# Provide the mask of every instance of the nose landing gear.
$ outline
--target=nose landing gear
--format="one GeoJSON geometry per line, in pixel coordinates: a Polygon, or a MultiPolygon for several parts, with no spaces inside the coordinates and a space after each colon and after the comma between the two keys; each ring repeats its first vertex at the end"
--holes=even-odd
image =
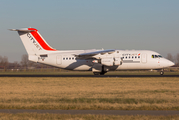
{"type": "Polygon", "coordinates": [[[163,75],[164,74],[164,70],[163,68],[160,72],[160,75],[163,75]]]}

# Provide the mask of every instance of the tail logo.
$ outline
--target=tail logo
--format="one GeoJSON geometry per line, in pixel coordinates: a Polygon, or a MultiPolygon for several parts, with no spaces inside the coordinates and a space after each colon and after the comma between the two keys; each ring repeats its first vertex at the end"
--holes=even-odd
{"type": "Polygon", "coordinates": [[[38,30],[33,28],[28,28],[28,30],[32,30],[29,34],[31,35],[27,35],[31,38],[29,39],[34,38],[35,42],[39,44],[36,45],[41,45],[39,46],[41,47],[37,46],[40,50],[40,48],[44,50],[52,51],[56,51],[56,50],[50,47],[38,32],[38,30]]]}
{"type": "Polygon", "coordinates": [[[38,50],[42,50],[42,48],[41,48],[39,44],[38,46],[38,44],[30,34],[29,32],[27,35],[32,42],[36,47],[38,50]]]}

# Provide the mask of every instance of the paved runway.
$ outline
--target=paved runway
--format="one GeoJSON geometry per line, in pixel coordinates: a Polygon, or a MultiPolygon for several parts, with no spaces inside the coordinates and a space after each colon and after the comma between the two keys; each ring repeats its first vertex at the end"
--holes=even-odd
{"type": "Polygon", "coordinates": [[[44,114],[42,113],[55,114],[94,114],[111,115],[153,115],[157,116],[160,115],[164,116],[171,115],[179,115],[179,111],[152,111],[148,110],[150,111],[144,110],[24,110],[8,109],[0,109],[0,113],[9,113],[13,114],[22,113],[37,113],[44,114]]]}
{"type": "Polygon", "coordinates": [[[0,77],[179,77],[179,75],[15,75],[1,74],[0,77]]]}

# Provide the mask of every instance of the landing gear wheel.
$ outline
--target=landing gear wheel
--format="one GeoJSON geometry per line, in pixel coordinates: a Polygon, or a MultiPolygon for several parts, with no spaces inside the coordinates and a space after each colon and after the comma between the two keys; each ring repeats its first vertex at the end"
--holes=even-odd
{"type": "Polygon", "coordinates": [[[104,75],[105,73],[106,72],[101,72],[100,75],[104,75]]]}
{"type": "Polygon", "coordinates": [[[96,72],[92,73],[95,75],[99,75],[101,73],[96,72]]]}
{"type": "Polygon", "coordinates": [[[94,75],[103,75],[108,72],[104,70],[104,64],[102,67],[102,70],[98,72],[93,72],[94,75]]]}
{"type": "Polygon", "coordinates": [[[101,73],[97,72],[92,73],[95,75],[104,75],[106,73],[104,72],[99,72],[101,73]]]}
{"type": "Polygon", "coordinates": [[[164,73],[164,71],[160,71],[160,75],[163,75],[164,73]]]}

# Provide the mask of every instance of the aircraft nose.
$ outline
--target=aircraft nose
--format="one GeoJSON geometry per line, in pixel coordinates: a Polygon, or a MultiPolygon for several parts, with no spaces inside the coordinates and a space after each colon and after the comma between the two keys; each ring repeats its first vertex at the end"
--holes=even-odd
{"type": "Polygon", "coordinates": [[[170,66],[174,66],[176,64],[172,63],[174,62],[168,61],[168,65],[170,66]]]}

